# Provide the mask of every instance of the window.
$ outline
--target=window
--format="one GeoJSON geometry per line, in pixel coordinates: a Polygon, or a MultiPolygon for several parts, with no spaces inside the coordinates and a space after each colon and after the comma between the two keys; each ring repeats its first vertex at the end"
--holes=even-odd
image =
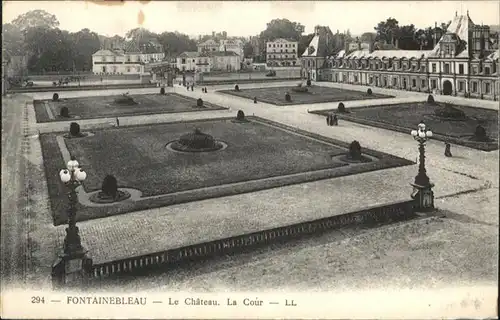
{"type": "Polygon", "coordinates": [[[474,93],[478,92],[477,91],[477,82],[472,82],[472,90],[470,90],[474,93]]]}
{"type": "Polygon", "coordinates": [[[460,81],[458,83],[458,91],[460,92],[464,91],[464,82],[460,81]]]}
{"type": "Polygon", "coordinates": [[[426,70],[424,69],[426,69],[425,65],[421,65],[420,68],[420,72],[425,72],[426,70]]]}
{"type": "Polygon", "coordinates": [[[435,63],[433,63],[432,66],[432,72],[435,73],[437,72],[437,68],[435,63]]]}
{"type": "Polygon", "coordinates": [[[412,79],[412,87],[416,87],[416,79],[412,79]]]}
{"type": "Polygon", "coordinates": [[[427,87],[426,86],[426,81],[427,80],[423,79],[421,81],[421,88],[427,87]]]}
{"type": "Polygon", "coordinates": [[[182,58],[181,63],[184,64],[186,63],[186,59],[184,58],[182,58]]]}
{"type": "Polygon", "coordinates": [[[463,64],[459,64],[459,74],[464,74],[464,65],[463,64]]]}
{"type": "Polygon", "coordinates": [[[451,53],[451,46],[449,45],[444,45],[445,56],[446,55],[450,55],[451,53]]]}
{"type": "Polygon", "coordinates": [[[431,80],[431,89],[436,89],[437,85],[437,84],[436,80],[431,80]]]}
{"type": "Polygon", "coordinates": [[[478,74],[478,67],[476,66],[474,66],[472,70],[473,71],[472,74],[478,74]]]}
{"type": "Polygon", "coordinates": [[[485,67],[484,70],[485,75],[489,75],[490,73],[490,68],[489,67],[485,67]]]}
{"type": "Polygon", "coordinates": [[[484,84],[485,94],[490,94],[490,83],[486,83],[484,84]]]}
{"type": "Polygon", "coordinates": [[[444,73],[449,74],[450,72],[450,67],[449,63],[445,63],[444,68],[444,73]]]}
{"type": "Polygon", "coordinates": [[[397,86],[397,78],[393,78],[392,80],[392,84],[393,86],[397,86]]]}
{"type": "Polygon", "coordinates": [[[131,72],[131,68],[129,67],[128,66],[126,70],[128,71],[126,72],[131,72]]]}

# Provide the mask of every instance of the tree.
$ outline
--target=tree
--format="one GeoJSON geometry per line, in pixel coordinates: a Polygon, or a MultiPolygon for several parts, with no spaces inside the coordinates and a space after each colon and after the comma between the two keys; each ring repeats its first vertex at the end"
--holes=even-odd
{"type": "Polygon", "coordinates": [[[33,10],[20,15],[12,21],[12,24],[17,26],[21,31],[25,31],[30,28],[40,27],[51,28],[55,28],[59,26],[59,22],[55,15],[49,13],[43,10],[33,10]]]}
{"type": "Polygon", "coordinates": [[[399,48],[403,50],[418,50],[420,46],[420,44],[417,38],[415,26],[412,23],[411,25],[407,25],[399,27],[398,32],[398,34],[399,48]]]}
{"type": "Polygon", "coordinates": [[[3,24],[2,27],[2,48],[6,50],[8,54],[13,56],[22,55],[24,50],[24,37],[19,27],[13,24],[3,24]]]}
{"type": "Polygon", "coordinates": [[[301,35],[304,31],[304,26],[299,23],[291,21],[287,19],[274,19],[268,23],[266,29],[260,33],[260,37],[265,41],[269,41],[281,38],[297,41],[299,41],[301,35]]]}
{"type": "Polygon", "coordinates": [[[196,51],[197,47],[196,42],[188,37],[187,35],[176,32],[164,32],[158,36],[158,40],[161,45],[163,45],[166,55],[177,56],[183,52],[188,51],[196,51]]]}
{"type": "Polygon", "coordinates": [[[386,42],[386,43],[393,44],[395,39],[398,35],[399,27],[399,23],[396,19],[392,18],[388,18],[386,21],[382,21],[378,23],[378,24],[374,29],[376,30],[377,34],[376,40],[378,41],[383,40],[387,41],[386,42]]]}
{"type": "Polygon", "coordinates": [[[363,42],[374,43],[376,39],[377,35],[376,33],[370,32],[366,32],[362,34],[360,38],[361,42],[363,42]]]}
{"type": "Polygon", "coordinates": [[[48,29],[44,27],[38,27],[34,28],[29,28],[26,33],[25,39],[30,57],[28,64],[28,69],[35,72],[52,71],[69,71],[73,69],[73,55],[74,57],[73,47],[74,47],[71,35],[66,30],[52,29],[48,29]]]}
{"type": "Polygon", "coordinates": [[[93,32],[86,28],[79,31],[71,34],[71,37],[74,55],[73,60],[75,69],[84,71],[87,70],[92,70],[92,54],[93,54],[100,49],[100,43],[99,38],[97,33],[93,32]]]}
{"type": "Polygon", "coordinates": [[[246,42],[243,47],[243,49],[244,57],[245,57],[249,58],[253,56],[253,52],[254,50],[252,44],[250,42],[246,42]]]}

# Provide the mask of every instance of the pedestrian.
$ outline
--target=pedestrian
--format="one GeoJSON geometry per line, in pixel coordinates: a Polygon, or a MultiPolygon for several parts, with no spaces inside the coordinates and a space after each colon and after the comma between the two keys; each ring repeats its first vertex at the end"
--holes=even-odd
{"type": "Polygon", "coordinates": [[[257,97],[254,97],[254,104],[258,103],[257,102],[257,97]]]}
{"type": "Polygon", "coordinates": [[[205,93],[208,93],[206,86],[205,88],[205,93]]]}
{"type": "Polygon", "coordinates": [[[337,126],[338,126],[338,119],[337,115],[333,115],[332,124],[332,125],[337,126]]]}
{"type": "Polygon", "coordinates": [[[445,143],[445,153],[444,153],[446,157],[452,157],[451,149],[451,145],[449,143],[445,143]]]}
{"type": "Polygon", "coordinates": [[[116,117],[116,125],[118,128],[120,124],[119,121],[118,117],[116,117]]]}
{"type": "Polygon", "coordinates": [[[332,115],[327,115],[326,119],[327,125],[328,126],[332,125],[331,124],[331,118],[330,120],[331,116],[332,115]]]}

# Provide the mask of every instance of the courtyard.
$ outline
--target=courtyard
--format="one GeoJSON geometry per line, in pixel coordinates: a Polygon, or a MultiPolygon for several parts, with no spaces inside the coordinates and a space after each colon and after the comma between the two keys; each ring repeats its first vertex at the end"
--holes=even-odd
{"type": "Polygon", "coordinates": [[[67,161],[62,154],[74,155],[89,174],[84,184],[85,192],[90,193],[99,190],[105,176],[112,173],[117,179],[119,187],[135,189],[141,191],[141,198],[105,207],[80,205],[77,215],[79,221],[179,203],[249,192],[370,171],[413,164],[413,162],[387,154],[363,148],[363,154],[369,156],[371,160],[363,163],[350,163],[341,160],[349,148],[348,143],[310,133],[257,117],[246,117],[251,121],[243,123],[234,122],[232,118],[226,118],[95,130],[92,135],[83,138],[65,139],[62,133],[48,133],[40,136],[49,192],[55,224],[65,223],[67,200],[57,174],[59,167],[67,161]],[[177,152],[168,148],[169,143],[196,129],[225,144],[227,148],[212,152],[177,152]]]}
{"type": "Polygon", "coordinates": [[[447,104],[453,108],[463,111],[465,118],[458,120],[438,117],[435,113],[436,109],[445,105],[440,103],[436,104],[430,104],[426,102],[415,102],[413,103],[405,103],[363,107],[349,109],[347,113],[340,113],[337,109],[314,111],[313,113],[325,116],[329,114],[336,113],[340,119],[359,123],[381,128],[407,133],[416,128],[419,122],[423,121],[426,125],[434,134],[433,138],[444,142],[448,142],[486,151],[498,150],[498,111],[494,110],[477,107],[471,107],[447,104]],[[485,142],[475,141],[471,139],[478,125],[484,127],[491,141],[485,142]]]}
{"type": "Polygon", "coordinates": [[[63,93],[58,101],[53,101],[48,99],[42,100],[34,100],[34,105],[37,122],[65,121],[83,119],[89,119],[153,114],[172,113],[202,111],[219,110],[228,109],[223,107],[206,102],[203,103],[203,107],[198,107],[196,99],[184,96],[174,93],[168,93],[164,95],[159,94],[141,94],[129,95],[136,103],[128,105],[115,103],[115,99],[120,98],[120,95],[113,95],[107,96],[70,98],[64,99],[63,93]],[[60,117],[60,109],[67,106],[69,113],[69,117],[60,117]]]}
{"type": "Polygon", "coordinates": [[[394,96],[373,93],[369,94],[366,92],[319,86],[313,86],[307,87],[308,92],[294,92],[293,90],[297,86],[284,86],[282,87],[266,87],[246,89],[240,89],[239,91],[231,90],[220,90],[219,92],[236,96],[253,100],[256,97],[258,101],[272,104],[280,106],[333,102],[341,101],[362,100],[374,99],[391,98],[394,96]],[[286,101],[285,96],[288,92],[291,96],[291,101],[286,101]]]}

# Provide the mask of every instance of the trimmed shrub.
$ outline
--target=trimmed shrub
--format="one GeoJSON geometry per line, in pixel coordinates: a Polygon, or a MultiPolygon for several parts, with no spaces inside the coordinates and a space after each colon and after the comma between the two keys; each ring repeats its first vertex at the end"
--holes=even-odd
{"type": "Polygon", "coordinates": [[[311,86],[311,80],[308,79],[306,82],[307,87],[308,86],[311,86]]]}
{"type": "Polygon", "coordinates": [[[434,103],[435,101],[433,96],[432,95],[428,95],[427,102],[430,103],[434,103]]]}
{"type": "Polygon", "coordinates": [[[59,97],[58,93],[54,93],[52,99],[54,101],[58,101],[59,99],[59,97]]]}
{"type": "Polygon", "coordinates": [[[368,88],[367,90],[367,94],[370,95],[372,95],[372,91],[371,88],[368,88]]]}
{"type": "Polygon", "coordinates": [[[197,101],[196,105],[198,106],[196,107],[203,107],[203,100],[200,98],[198,98],[197,101]]]}
{"type": "Polygon", "coordinates": [[[474,135],[474,139],[480,141],[487,141],[489,140],[488,137],[486,130],[483,126],[479,125],[477,125],[475,129],[474,135]]]}
{"type": "Polygon", "coordinates": [[[80,127],[78,123],[74,122],[73,121],[70,125],[70,134],[73,136],[79,136],[80,134],[80,127]]]}
{"type": "Polygon", "coordinates": [[[288,93],[286,93],[285,96],[285,101],[290,102],[291,102],[291,95],[288,93]]]}
{"type": "Polygon", "coordinates": [[[62,117],[69,118],[69,109],[65,106],[61,108],[60,111],[60,116],[62,117]]]}
{"type": "Polygon", "coordinates": [[[238,85],[235,85],[234,89],[235,91],[239,91],[240,90],[238,85]]]}
{"type": "Polygon", "coordinates": [[[161,87],[160,92],[161,95],[165,95],[165,88],[163,87],[161,87]]]}
{"type": "Polygon", "coordinates": [[[346,111],[345,106],[341,101],[338,106],[338,112],[342,112],[342,113],[346,111]]]}
{"type": "Polygon", "coordinates": [[[236,119],[239,120],[245,120],[245,115],[243,111],[241,110],[240,109],[237,113],[236,119]]]}
{"type": "Polygon", "coordinates": [[[119,105],[133,105],[137,104],[132,97],[127,94],[122,94],[114,99],[114,102],[119,105]]]}
{"type": "Polygon", "coordinates": [[[362,159],[361,154],[361,147],[359,142],[355,140],[351,142],[351,143],[349,146],[349,150],[348,157],[351,159],[360,160],[362,159]]]}
{"type": "Polygon", "coordinates": [[[116,198],[118,194],[118,190],[117,179],[112,175],[107,175],[104,179],[101,188],[103,195],[109,197],[116,198]]]}

